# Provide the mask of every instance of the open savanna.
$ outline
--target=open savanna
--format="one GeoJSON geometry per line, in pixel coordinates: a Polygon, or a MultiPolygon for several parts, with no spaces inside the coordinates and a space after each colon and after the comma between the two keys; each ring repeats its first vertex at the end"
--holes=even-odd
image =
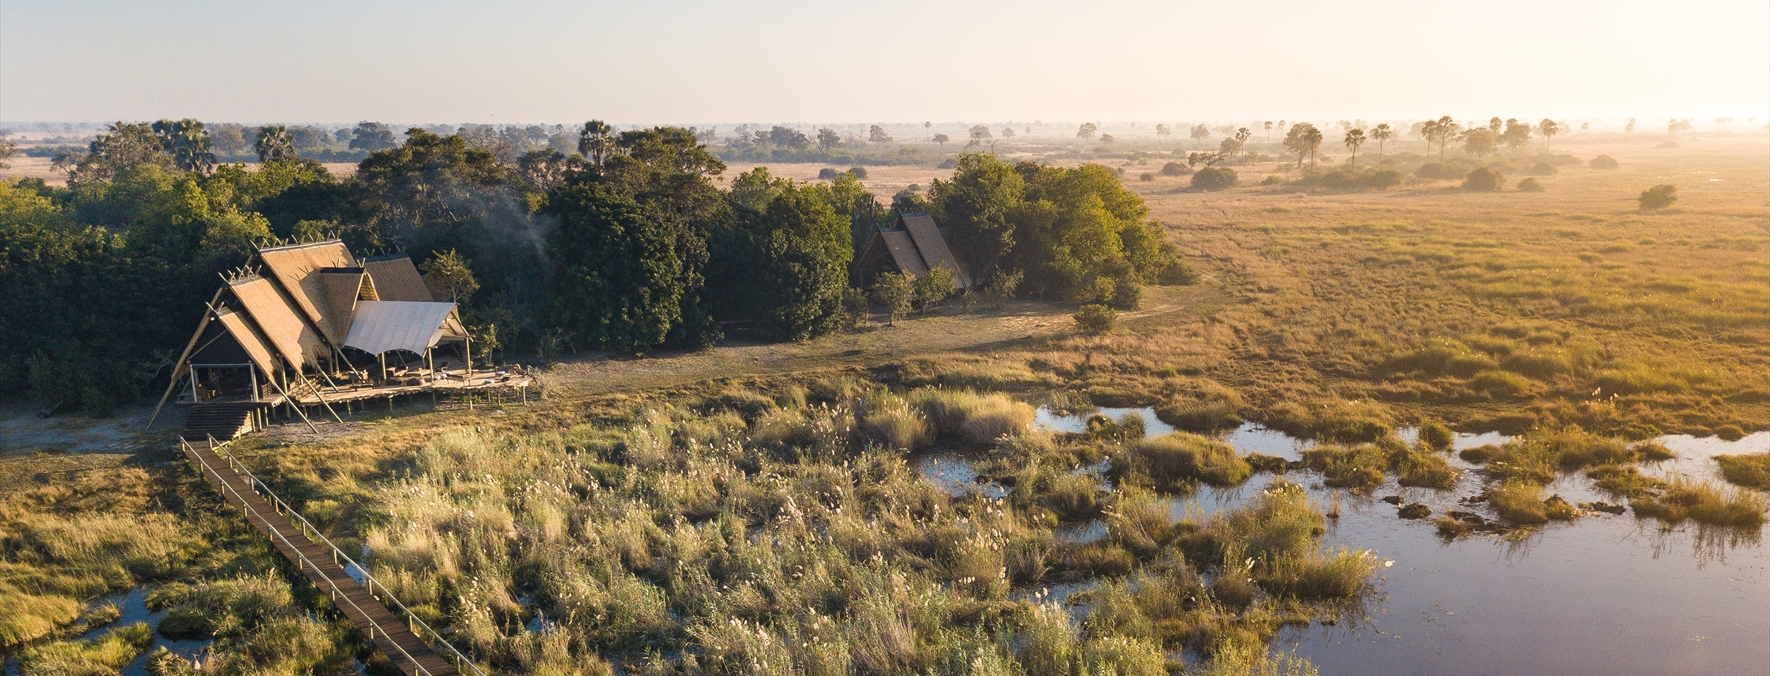
{"type": "MultiPolygon", "coordinates": [[[[1609,153],[1621,169],[1563,165],[1540,192],[1466,193],[1448,182],[1361,193],[1300,192],[1277,161],[1239,167],[1244,187],[1212,193],[1191,192],[1184,178],[1128,179],[1202,278],[1196,286],[1154,288],[1104,336],[1075,333],[1065,304],[991,298],[801,343],[731,343],[693,354],[571,355],[542,374],[547,397],[525,404],[371,407],[313,437],[294,425],[236,443],[232,452],[347,548],[369,544],[371,571],[490,668],[515,673],[826,673],[1163,673],[1181,660],[1222,673],[1308,673],[1308,665],[1264,649],[1281,627],[1355,619],[1379,562],[1359,550],[1329,550],[1319,542],[1330,509],[1284,482],[1223,514],[1172,519],[1160,499],[1208,484],[1237,484],[1254,470],[1229,447],[1191,435],[1140,444],[1134,432],[1107,423],[1079,436],[1027,430],[1032,405],[1148,405],[1177,426],[1208,430],[1246,419],[1348,445],[1313,457],[1324,476],[1369,454],[1369,472],[1428,476],[1445,466],[1441,449],[1408,446],[1388,436],[1395,425],[1441,421],[1467,431],[1501,430],[1529,436],[1496,458],[1544,474],[1633,464],[1641,448],[1595,437],[1647,438],[1661,432],[1727,435],[1770,428],[1770,176],[1762,137],[1658,149],[1651,144],[1568,145],[1578,159],[1609,153]],[[941,492],[911,462],[935,443],[976,454],[978,467],[1015,491],[1003,498],[941,492]],[[1051,588],[1088,582],[1084,618],[1044,602],[1051,588]],[[1680,187],[1674,208],[1644,214],[1634,195],[1660,182],[1680,187]],[[1106,535],[1089,541],[1067,535],[1098,518],[1106,535]],[[1078,468],[1106,461],[1112,489],[1078,468]]],[[[159,434],[118,452],[29,452],[0,456],[0,574],[0,643],[14,643],[26,674],[92,673],[109,647],[77,642],[90,598],[142,584],[159,590],[154,602],[217,640],[210,673],[344,673],[356,657],[384,670],[325,604],[196,479],[159,434]]],[[[1524,524],[1541,503],[1532,479],[1488,466],[1506,522],[1524,524]]],[[[883,195],[951,172],[929,167],[869,167],[869,186],[883,195]]],[[[1097,158],[1133,177],[1166,159],[1097,158]]],[[[820,165],[776,165],[775,174],[810,180],[820,165]]]]}

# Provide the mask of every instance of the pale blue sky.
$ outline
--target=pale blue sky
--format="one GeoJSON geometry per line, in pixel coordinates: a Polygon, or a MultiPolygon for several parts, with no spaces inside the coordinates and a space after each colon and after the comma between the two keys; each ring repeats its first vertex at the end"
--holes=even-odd
{"type": "Polygon", "coordinates": [[[619,123],[1317,119],[1511,116],[1770,117],[1770,4],[1762,0],[1556,0],[1467,2],[1274,0],[1266,3],[1075,1],[845,3],[654,0],[633,3],[392,1],[245,2],[137,0],[5,0],[0,3],[0,121],[85,121],[182,117],[245,122],[573,122],[596,116],[619,123]]]}

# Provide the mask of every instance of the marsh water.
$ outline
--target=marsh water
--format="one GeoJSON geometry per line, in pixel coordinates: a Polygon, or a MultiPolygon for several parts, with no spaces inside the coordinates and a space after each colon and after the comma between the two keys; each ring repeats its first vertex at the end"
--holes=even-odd
{"type": "MultiPolygon", "coordinates": [[[[1378,569],[1377,591],[1360,622],[1286,629],[1278,645],[1313,660],[1324,674],[1371,675],[1553,673],[1562,675],[1634,673],[1683,674],[1770,674],[1770,554],[1764,531],[1713,530],[1687,523],[1670,529],[1632,515],[1586,514],[1573,521],[1496,537],[1476,535],[1445,542],[1429,520],[1405,520],[1381,497],[1393,495],[1431,507],[1434,517],[1452,509],[1482,510],[1457,503],[1481,491],[1480,473],[1452,455],[1451,464],[1464,471],[1451,491],[1400,487],[1392,480],[1364,497],[1323,487],[1313,472],[1294,472],[1283,478],[1305,485],[1322,506],[1338,499],[1340,518],[1330,519],[1323,546],[1369,549],[1389,565],[1378,569]]],[[[1770,432],[1759,432],[1734,442],[1672,434],[1655,440],[1678,454],[1673,460],[1642,465],[1643,473],[1664,477],[1676,473],[1720,482],[1712,455],[1770,450],[1770,432]]],[[[1227,489],[1202,488],[1193,495],[1170,499],[1175,517],[1198,516],[1232,508],[1268,487],[1278,476],[1258,474],[1243,485],[1227,489]]],[[[1248,423],[1220,437],[1239,450],[1296,459],[1313,443],[1248,423]]],[[[979,485],[963,456],[935,453],[917,466],[948,491],[1007,491],[1003,486],[979,485]]],[[[1054,431],[1081,432],[1094,412],[1117,418],[1133,410],[1142,415],[1149,437],[1171,432],[1149,409],[1097,409],[1084,415],[1059,415],[1040,408],[1036,425],[1054,431]]],[[[1564,477],[1544,489],[1571,502],[1609,500],[1582,475],[1564,477]]],[[[1505,435],[1457,435],[1457,449],[1507,442],[1505,435]]],[[[1064,534],[1066,538],[1100,537],[1105,529],[1086,523],[1064,534]]]]}

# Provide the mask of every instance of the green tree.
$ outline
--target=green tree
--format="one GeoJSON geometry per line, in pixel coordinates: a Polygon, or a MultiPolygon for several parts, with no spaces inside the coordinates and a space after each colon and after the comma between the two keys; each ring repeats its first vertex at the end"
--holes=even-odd
{"type": "Polygon", "coordinates": [[[254,147],[261,163],[283,160],[291,160],[296,158],[293,142],[285,127],[280,125],[270,125],[260,129],[256,138],[254,147]]]}
{"type": "Polygon", "coordinates": [[[1024,179],[1015,169],[992,154],[968,153],[960,156],[950,180],[933,180],[929,188],[929,201],[935,216],[952,229],[952,238],[975,270],[984,271],[1005,267],[1010,259],[1015,245],[1015,226],[1009,217],[1019,205],[1026,187],[1024,179]]]}
{"type": "Polygon", "coordinates": [[[348,148],[355,150],[362,150],[372,152],[394,148],[398,143],[392,131],[382,124],[366,121],[362,121],[354,128],[348,148]]]}
{"type": "Polygon", "coordinates": [[[69,185],[109,181],[135,167],[149,165],[169,170],[177,168],[174,158],[166,152],[162,140],[150,124],[117,122],[111,125],[105,133],[100,134],[90,143],[86,154],[68,159],[71,165],[64,163],[69,174],[69,185]]]}
{"type": "Polygon", "coordinates": [[[1251,139],[1252,135],[1252,131],[1245,127],[1241,127],[1235,133],[1233,137],[1236,143],[1235,149],[1239,154],[1243,149],[1247,141],[1251,139]]]}
{"type": "Polygon", "coordinates": [[[832,129],[825,127],[817,130],[816,142],[819,148],[826,151],[840,147],[842,143],[841,135],[832,129]]]}
{"type": "Polygon", "coordinates": [[[456,251],[451,249],[434,257],[420,266],[425,275],[425,282],[436,296],[449,298],[451,302],[459,304],[480,288],[468,261],[456,251]]]}
{"type": "Polygon", "coordinates": [[[1076,137],[1085,140],[1094,138],[1098,131],[1098,124],[1091,122],[1087,122],[1080,125],[1077,132],[1076,137]]]}
{"type": "Polygon", "coordinates": [[[1505,123],[1505,130],[1500,135],[1498,140],[1502,142],[1509,148],[1516,149],[1528,145],[1531,139],[1532,131],[1531,125],[1526,122],[1520,122],[1515,119],[1507,119],[1505,123]]]}
{"type": "Polygon", "coordinates": [[[1466,131],[1461,134],[1465,152],[1478,157],[1482,157],[1495,150],[1495,137],[1487,128],[1474,128],[1466,131]]]}
{"type": "Polygon", "coordinates": [[[1304,155],[1310,156],[1312,168],[1314,164],[1314,157],[1323,139],[1323,133],[1311,123],[1304,122],[1292,126],[1287,133],[1283,143],[1285,147],[1298,155],[1297,166],[1300,169],[1304,155]]]}
{"type": "Polygon", "coordinates": [[[868,138],[869,142],[882,144],[889,143],[893,140],[883,127],[875,124],[870,126],[868,138]]]}
{"type": "Polygon", "coordinates": [[[553,193],[544,212],[558,220],[548,237],[547,253],[553,268],[550,323],[595,346],[627,352],[644,352],[662,346],[681,317],[680,301],[684,293],[680,259],[676,256],[673,233],[658,214],[610,185],[578,182],[553,193]]]}
{"type": "Polygon", "coordinates": [[[708,276],[715,317],[754,320],[761,335],[775,339],[804,340],[836,330],[842,323],[842,297],[853,252],[849,215],[837,212],[820,187],[771,176],[766,168],[759,167],[734,179],[729,198],[733,223],[712,239],[708,276]]]}
{"type": "Polygon", "coordinates": [[[1382,157],[1384,153],[1384,144],[1395,137],[1395,132],[1388,123],[1380,123],[1371,130],[1370,138],[1379,143],[1379,156],[1382,157]]]}
{"type": "Polygon", "coordinates": [[[4,169],[12,167],[9,161],[17,152],[17,144],[10,137],[12,131],[0,128],[0,169],[4,169]]]}
{"type": "Polygon", "coordinates": [[[1356,164],[1356,155],[1360,146],[1367,140],[1363,128],[1354,128],[1347,131],[1344,136],[1343,143],[1347,148],[1351,150],[1351,157],[1349,165],[1354,168],[1356,164]]]}
{"type": "Polygon", "coordinates": [[[884,306],[887,311],[888,323],[892,325],[910,309],[915,295],[914,283],[912,279],[900,273],[888,272],[876,276],[871,292],[874,301],[884,306]]]}
{"type": "Polygon", "coordinates": [[[914,280],[914,296],[917,306],[924,312],[932,310],[948,298],[957,293],[957,280],[953,271],[944,266],[935,268],[914,280]]]}
{"type": "Polygon", "coordinates": [[[932,141],[943,146],[944,144],[950,141],[950,137],[947,134],[941,133],[939,134],[933,134],[932,141]]]}

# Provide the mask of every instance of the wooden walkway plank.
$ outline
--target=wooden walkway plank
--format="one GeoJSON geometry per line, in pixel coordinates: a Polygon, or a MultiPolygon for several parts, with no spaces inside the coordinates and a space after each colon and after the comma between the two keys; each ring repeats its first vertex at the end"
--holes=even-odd
{"type": "Polygon", "coordinates": [[[419,638],[408,623],[391,611],[362,584],[357,582],[335,558],[335,550],[309,540],[303,528],[281,513],[275,504],[257,492],[251,479],[243,475],[217,453],[208,441],[198,442],[181,441],[182,450],[204,477],[229,503],[242,510],[250,523],[270,538],[274,548],[298,567],[312,583],[329,597],[338,609],[408,676],[461,676],[456,666],[419,638]]]}

